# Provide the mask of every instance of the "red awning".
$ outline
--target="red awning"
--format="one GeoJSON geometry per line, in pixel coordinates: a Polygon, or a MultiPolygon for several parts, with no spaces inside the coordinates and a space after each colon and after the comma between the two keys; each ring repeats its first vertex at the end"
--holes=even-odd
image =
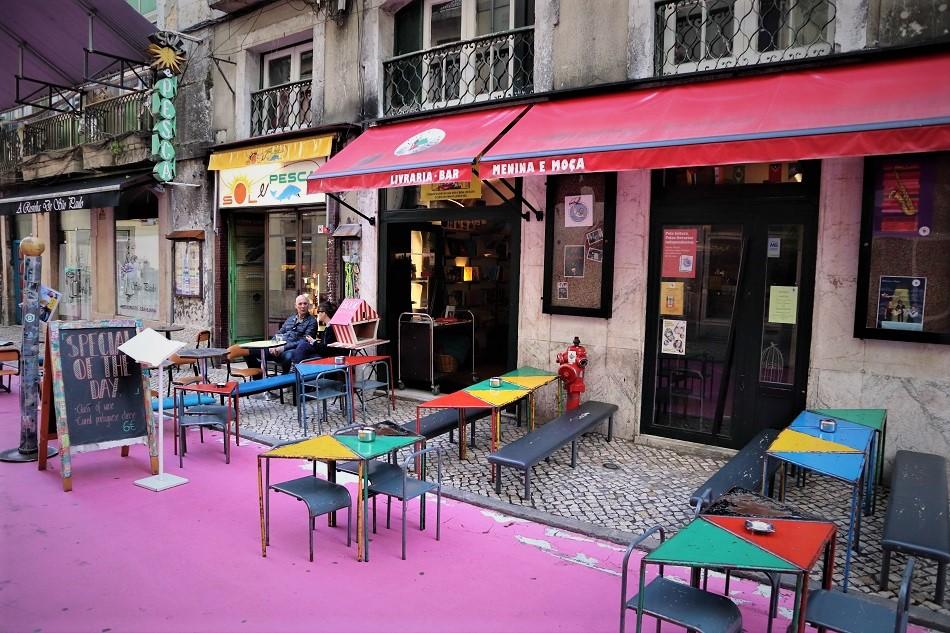
{"type": "Polygon", "coordinates": [[[484,178],[545,174],[746,163],[950,150],[950,52],[932,56],[682,85],[535,104],[482,158],[478,174],[484,178]]]}
{"type": "Polygon", "coordinates": [[[472,178],[472,166],[481,154],[526,110],[526,106],[515,106],[404,122],[370,128],[309,176],[308,193],[327,192],[468,181],[472,178]]]}

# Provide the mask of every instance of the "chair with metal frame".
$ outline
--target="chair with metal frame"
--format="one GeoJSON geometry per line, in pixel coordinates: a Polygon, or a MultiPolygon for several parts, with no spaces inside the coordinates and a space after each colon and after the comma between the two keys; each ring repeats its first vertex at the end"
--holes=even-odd
{"type": "MultiPolygon", "coordinates": [[[[214,428],[220,426],[225,434],[224,450],[226,458],[226,463],[230,463],[230,441],[228,437],[230,421],[226,411],[208,411],[193,412],[194,407],[186,409],[184,402],[184,390],[176,389],[174,421],[175,429],[174,439],[179,459],[179,467],[183,469],[183,456],[187,452],[186,429],[190,427],[198,427],[200,436],[200,442],[203,443],[203,428],[214,428]]],[[[204,405],[208,407],[217,405],[204,405]]]]}
{"type": "Polygon", "coordinates": [[[229,345],[225,358],[226,370],[226,376],[225,381],[229,380],[232,376],[241,377],[244,382],[250,379],[255,379],[262,375],[263,370],[258,367],[236,368],[232,368],[232,363],[245,358],[250,354],[249,350],[242,347],[238,344],[229,345]]]}
{"type": "MultiPolygon", "coordinates": [[[[441,540],[441,507],[442,467],[441,463],[442,447],[430,447],[414,452],[407,457],[400,468],[401,472],[398,476],[377,477],[375,481],[371,480],[368,490],[370,494],[377,495],[381,494],[391,498],[399,499],[402,503],[402,559],[406,560],[406,514],[408,501],[415,498],[420,498],[420,530],[425,530],[424,513],[424,499],[426,494],[434,491],[436,498],[436,541],[441,540]],[[411,477],[407,472],[415,463],[417,459],[425,460],[428,453],[435,453],[437,460],[437,470],[436,481],[430,481],[425,478],[426,469],[423,463],[420,478],[411,477]]],[[[390,527],[390,504],[387,504],[387,528],[390,527]]],[[[373,519],[375,526],[375,504],[374,502],[373,519]]]]}
{"type": "Polygon", "coordinates": [[[624,633],[627,609],[656,618],[658,632],[660,628],[660,621],[667,621],[687,628],[705,633],[739,633],[742,629],[742,618],[738,608],[729,598],[708,592],[704,590],[667,579],[663,575],[665,565],[659,565],[659,575],[645,585],[643,591],[627,600],[628,563],[635,547],[654,534],[659,533],[661,543],[665,541],[665,530],[659,525],[643,533],[628,546],[623,559],[621,579],[620,633],[624,633]]]}
{"type": "MultiPolygon", "coordinates": [[[[313,562],[313,538],[316,517],[343,509],[347,509],[347,547],[350,547],[352,540],[352,506],[350,493],[344,486],[321,479],[317,477],[316,460],[312,460],[313,468],[312,475],[274,484],[268,484],[267,489],[286,494],[307,505],[309,521],[309,560],[313,562]]],[[[269,546],[269,493],[265,498],[265,541],[269,546]]],[[[299,441],[291,440],[277,444],[273,448],[299,441]]],[[[266,470],[269,478],[269,462],[266,470]]]]}
{"type": "Polygon", "coordinates": [[[316,418],[315,428],[318,433],[322,433],[322,423],[328,420],[327,401],[336,398],[342,398],[345,407],[350,395],[348,370],[344,367],[335,368],[319,365],[301,363],[293,366],[293,370],[296,376],[296,395],[298,424],[306,436],[308,428],[308,420],[311,416],[316,418]],[[321,403],[322,411],[320,415],[310,416],[307,411],[308,401],[315,401],[321,403]]]}
{"type": "Polygon", "coordinates": [[[19,349],[11,347],[0,349],[0,390],[12,393],[12,377],[20,374],[20,366],[21,354],[19,349]],[[4,375],[7,379],[6,385],[3,384],[4,375]],[[15,361],[16,365],[8,364],[15,361]]]}
{"type": "Polygon", "coordinates": [[[390,399],[390,406],[395,412],[395,395],[393,389],[393,382],[389,363],[385,360],[377,360],[360,367],[357,371],[362,371],[362,377],[354,381],[353,390],[359,401],[362,415],[365,423],[365,405],[368,400],[380,397],[386,397],[390,399]],[[375,396],[366,397],[366,393],[372,393],[381,389],[385,391],[383,396],[375,396]]]}
{"type": "Polygon", "coordinates": [[[869,599],[854,592],[846,593],[835,590],[817,589],[809,593],[803,620],[821,630],[826,628],[843,633],[905,633],[908,624],[910,603],[910,593],[915,561],[914,557],[909,557],[903,576],[897,601],[896,609],[869,599]]]}

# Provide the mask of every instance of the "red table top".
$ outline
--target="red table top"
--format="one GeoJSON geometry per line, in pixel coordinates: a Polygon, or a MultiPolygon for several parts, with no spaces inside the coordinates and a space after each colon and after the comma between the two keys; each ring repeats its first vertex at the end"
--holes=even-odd
{"type": "Polygon", "coordinates": [[[237,388],[238,384],[236,381],[230,381],[221,386],[215,383],[194,383],[187,385],[176,385],[174,389],[180,389],[186,391],[193,391],[201,393],[207,393],[221,395],[229,395],[237,388]]]}
{"type": "MultiPolygon", "coordinates": [[[[344,364],[347,366],[357,366],[383,360],[391,363],[391,357],[387,355],[377,355],[367,356],[361,355],[359,356],[344,356],[344,364]]],[[[332,365],[336,364],[334,357],[327,357],[318,359],[303,361],[303,364],[332,365]]]]}

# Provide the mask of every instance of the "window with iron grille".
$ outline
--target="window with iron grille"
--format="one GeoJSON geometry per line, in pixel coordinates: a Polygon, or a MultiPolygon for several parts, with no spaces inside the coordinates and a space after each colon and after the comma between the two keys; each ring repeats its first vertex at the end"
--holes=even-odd
{"type": "Polygon", "coordinates": [[[655,74],[665,75],[806,58],[830,54],[833,48],[836,7],[833,0],[676,0],[656,3],[655,74]]]}
{"type": "Polygon", "coordinates": [[[399,11],[395,17],[395,57],[384,64],[385,76],[386,114],[396,114],[531,93],[533,89],[533,36],[534,0],[417,0],[399,11]]]}
{"type": "Polygon", "coordinates": [[[261,89],[251,94],[251,135],[254,136],[306,128],[313,126],[312,101],[313,45],[309,43],[282,49],[263,55],[261,70],[261,89]]]}

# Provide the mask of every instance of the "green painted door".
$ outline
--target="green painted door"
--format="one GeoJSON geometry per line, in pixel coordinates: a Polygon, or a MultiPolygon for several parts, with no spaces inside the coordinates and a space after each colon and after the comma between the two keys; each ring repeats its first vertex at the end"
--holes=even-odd
{"type": "Polygon", "coordinates": [[[228,272],[229,292],[229,338],[232,344],[265,338],[265,241],[263,216],[254,216],[232,216],[230,223],[228,272]]]}

